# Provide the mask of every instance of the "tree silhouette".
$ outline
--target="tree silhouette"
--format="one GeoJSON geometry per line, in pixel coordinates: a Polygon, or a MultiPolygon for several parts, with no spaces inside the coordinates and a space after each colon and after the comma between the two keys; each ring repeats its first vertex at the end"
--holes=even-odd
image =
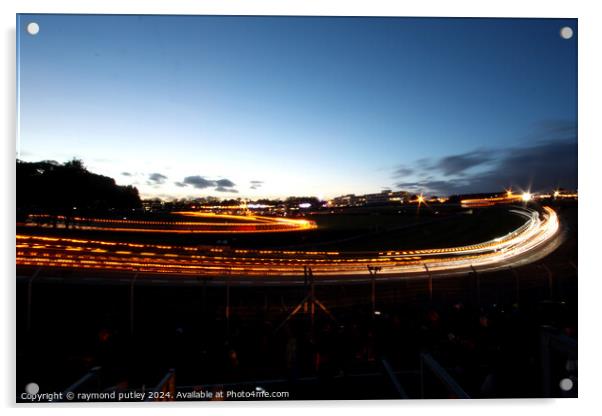
{"type": "Polygon", "coordinates": [[[32,212],[43,212],[55,216],[62,215],[66,217],[66,223],[74,213],[97,212],[105,212],[109,210],[120,210],[138,208],[142,207],[137,188],[130,186],[120,186],[116,184],[114,179],[88,171],[81,160],[73,159],[61,165],[55,161],[27,162],[17,160],[16,168],[17,190],[17,209],[18,215],[24,216],[32,212]]]}

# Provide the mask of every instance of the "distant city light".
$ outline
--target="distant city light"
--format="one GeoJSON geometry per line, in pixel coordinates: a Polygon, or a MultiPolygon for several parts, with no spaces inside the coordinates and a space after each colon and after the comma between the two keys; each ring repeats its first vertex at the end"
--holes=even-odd
{"type": "Polygon", "coordinates": [[[299,208],[303,208],[304,209],[309,208],[311,207],[311,203],[307,203],[307,202],[305,203],[301,203],[297,206],[299,206],[299,208]]]}
{"type": "Polygon", "coordinates": [[[417,199],[418,203],[423,203],[424,201],[424,197],[421,193],[421,195],[419,195],[417,199]]]}
{"type": "Polygon", "coordinates": [[[264,209],[272,207],[270,205],[262,204],[249,204],[248,203],[247,208],[252,209],[264,209]]]}
{"type": "Polygon", "coordinates": [[[521,197],[524,202],[526,202],[530,201],[533,197],[532,193],[526,192],[524,193],[523,193],[521,197]]]}

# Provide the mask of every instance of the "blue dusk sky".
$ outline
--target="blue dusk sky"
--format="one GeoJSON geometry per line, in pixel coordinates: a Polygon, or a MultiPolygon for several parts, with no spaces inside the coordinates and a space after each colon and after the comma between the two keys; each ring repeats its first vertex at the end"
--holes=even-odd
{"type": "Polygon", "coordinates": [[[205,196],[258,198],[306,195],[328,198],[348,193],[363,194],[387,189],[442,194],[497,191],[509,186],[536,191],[560,187],[577,188],[577,19],[471,19],[409,18],[154,16],[18,15],[17,19],[18,109],[19,113],[17,157],[25,161],[82,159],[90,171],[113,177],[118,184],[135,184],[142,196],[163,198],[205,196]],[[29,22],[39,23],[39,32],[32,36],[26,29],[29,22]],[[561,36],[561,28],[569,26],[573,32],[571,39],[561,36]]]}

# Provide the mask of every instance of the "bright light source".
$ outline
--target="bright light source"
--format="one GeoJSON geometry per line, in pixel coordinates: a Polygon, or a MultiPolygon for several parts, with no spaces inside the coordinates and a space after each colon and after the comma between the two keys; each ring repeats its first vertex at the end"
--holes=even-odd
{"type": "Polygon", "coordinates": [[[311,207],[311,203],[304,202],[306,203],[301,203],[297,206],[300,208],[304,209],[309,208],[311,207]]]}
{"type": "Polygon", "coordinates": [[[417,198],[418,203],[422,203],[424,202],[424,198],[423,195],[419,195],[417,198]]]}
{"type": "Polygon", "coordinates": [[[524,192],[521,197],[524,202],[527,202],[531,200],[533,196],[531,193],[527,192],[524,192]]]}
{"type": "Polygon", "coordinates": [[[557,190],[556,190],[553,195],[554,195],[555,198],[559,196],[560,194],[561,193],[557,190]]]}

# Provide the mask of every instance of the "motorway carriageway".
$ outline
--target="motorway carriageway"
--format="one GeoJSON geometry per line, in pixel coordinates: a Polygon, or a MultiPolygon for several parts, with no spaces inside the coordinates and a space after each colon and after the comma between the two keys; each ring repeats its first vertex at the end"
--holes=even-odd
{"type": "Polygon", "coordinates": [[[286,277],[302,278],[305,265],[311,267],[313,274],[342,280],[359,275],[367,275],[367,267],[379,267],[378,276],[407,276],[428,271],[438,275],[454,274],[462,270],[481,268],[491,269],[506,267],[516,261],[536,260],[540,251],[558,234],[559,223],[556,211],[544,206],[542,213],[528,208],[515,208],[510,211],[525,218],[525,224],[510,233],[482,243],[458,247],[416,250],[368,252],[233,249],[221,247],[160,245],[105,241],[18,234],[16,240],[16,262],[18,266],[111,272],[134,272],[182,279],[205,276],[223,279],[250,278],[266,279],[286,277]]]}

